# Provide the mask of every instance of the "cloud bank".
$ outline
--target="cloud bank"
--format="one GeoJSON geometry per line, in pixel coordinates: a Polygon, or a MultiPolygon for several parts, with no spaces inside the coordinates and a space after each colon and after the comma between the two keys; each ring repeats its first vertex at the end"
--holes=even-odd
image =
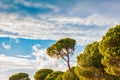
{"type": "Polygon", "coordinates": [[[1,18],[0,19],[0,37],[5,37],[18,38],[35,39],[55,40],[57,40],[61,38],[68,37],[75,39],[76,39],[79,44],[84,45],[88,43],[96,40],[100,40],[100,39],[104,33],[105,33],[108,28],[114,25],[119,23],[119,20],[107,18],[105,18],[101,16],[96,14],[92,15],[89,16],[85,18],[75,17],[56,16],[44,15],[38,17],[40,18],[37,19],[29,16],[25,17],[19,17],[19,15],[13,14],[0,14],[1,18]]]}
{"type": "MultiPolygon", "coordinates": [[[[33,78],[34,73],[32,73],[38,70],[43,68],[47,68],[55,70],[59,70],[64,71],[67,69],[67,65],[66,62],[65,62],[62,60],[60,60],[54,59],[48,56],[46,52],[46,49],[40,49],[39,45],[37,44],[33,46],[33,53],[29,54],[31,55],[26,55],[29,56],[35,56],[35,59],[27,59],[26,56],[20,56],[16,57],[8,56],[4,55],[0,55],[0,78],[3,80],[5,80],[9,78],[9,76],[17,72],[19,72],[16,70],[20,70],[18,71],[21,72],[26,72],[27,70],[31,71],[29,70],[33,70],[32,72],[28,72],[29,75],[30,73],[30,77],[33,78]],[[11,71],[13,72],[8,72],[11,71]],[[6,72],[8,73],[5,73],[6,72]]],[[[71,61],[71,66],[76,65],[75,62],[71,61]]]]}

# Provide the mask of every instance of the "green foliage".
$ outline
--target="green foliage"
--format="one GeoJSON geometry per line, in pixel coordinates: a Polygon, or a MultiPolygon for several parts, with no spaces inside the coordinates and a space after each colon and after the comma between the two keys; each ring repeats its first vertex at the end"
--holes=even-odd
{"type": "Polygon", "coordinates": [[[29,75],[26,73],[18,73],[16,74],[15,74],[9,77],[9,80],[30,80],[29,75]]]}
{"type": "Polygon", "coordinates": [[[35,73],[34,78],[36,80],[44,80],[48,74],[52,73],[54,71],[50,69],[42,69],[40,70],[39,70],[35,73]]]}
{"type": "Polygon", "coordinates": [[[78,56],[77,59],[77,65],[75,69],[75,73],[80,77],[81,80],[81,76],[83,79],[83,77],[87,79],[86,80],[90,79],[88,78],[95,80],[93,79],[98,79],[98,80],[102,78],[103,71],[104,71],[102,63],[101,65],[101,61],[102,55],[100,53],[98,48],[99,44],[98,42],[93,42],[95,43],[89,44],[87,45],[83,53],[78,56]]]}
{"type": "Polygon", "coordinates": [[[62,80],[62,77],[63,73],[59,74],[55,80],[62,80]]]}
{"type": "Polygon", "coordinates": [[[47,80],[56,80],[59,75],[63,74],[64,73],[60,71],[56,71],[54,72],[53,72],[47,75],[48,76],[44,79],[47,80]]]}
{"type": "Polygon", "coordinates": [[[120,77],[115,76],[110,74],[104,73],[104,77],[103,80],[120,80],[120,77]]]}
{"type": "Polygon", "coordinates": [[[68,70],[63,74],[62,79],[63,80],[79,80],[79,78],[74,72],[75,67],[72,67],[70,72],[70,70],[68,70]]]}
{"type": "Polygon", "coordinates": [[[100,42],[99,49],[101,53],[104,57],[102,61],[102,64],[106,66],[105,71],[110,74],[112,74],[116,76],[120,76],[120,25],[115,26],[114,28],[110,28],[106,34],[105,33],[105,37],[104,35],[102,39],[100,42]]]}
{"type": "Polygon", "coordinates": [[[74,49],[76,42],[74,39],[66,38],[59,40],[54,44],[47,49],[47,54],[52,57],[56,57],[59,58],[68,54],[71,54],[72,52],[65,53],[69,50],[73,50],[74,52],[74,49]],[[63,49],[64,49],[64,50],[63,51],[63,49]],[[65,50],[66,50],[66,51],[65,52],[65,50]]]}
{"type": "MultiPolygon", "coordinates": [[[[83,80],[120,80],[120,25],[118,25],[113,28],[110,28],[108,31],[105,35],[100,42],[93,42],[92,44],[88,44],[82,53],[78,56],[77,57],[77,66],[72,68],[70,68],[69,59],[69,55],[74,53],[76,42],[74,39],[66,38],[59,40],[54,44],[47,48],[47,54],[51,57],[60,59],[58,58],[60,58],[64,59],[67,63],[69,68],[70,69],[65,72],[57,71],[53,72],[53,70],[49,69],[43,69],[39,70],[35,73],[34,78],[36,80],[80,80],[78,79],[83,80]]],[[[9,77],[9,80],[30,80],[29,75],[26,73],[18,73],[9,77]]]]}
{"type": "Polygon", "coordinates": [[[76,41],[74,39],[66,38],[59,40],[54,44],[52,46],[48,47],[47,52],[47,53],[49,56],[54,58],[54,57],[59,59],[60,58],[64,59],[67,63],[68,65],[69,70],[70,69],[70,65],[69,60],[70,62],[69,54],[73,54],[74,49],[75,51],[75,47],[76,41]]]}

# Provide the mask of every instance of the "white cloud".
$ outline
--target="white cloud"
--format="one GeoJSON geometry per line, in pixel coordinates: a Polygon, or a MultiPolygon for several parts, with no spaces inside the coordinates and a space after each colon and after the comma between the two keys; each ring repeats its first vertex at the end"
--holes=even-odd
{"type": "Polygon", "coordinates": [[[18,43],[20,42],[19,39],[15,39],[15,42],[18,43]]]}
{"type": "Polygon", "coordinates": [[[76,24],[80,25],[93,26],[93,25],[98,26],[104,26],[108,25],[106,26],[110,25],[114,25],[119,23],[120,22],[114,19],[106,18],[108,17],[105,18],[102,16],[95,14],[92,15],[85,18],[73,17],[68,17],[60,16],[61,17],[56,16],[58,17],[48,18],[48,20],[58,22],[62,24],[76,24]]]}
{"type": "Polygon", "coordinates": [[[35,64],[34,60],[30,60],[22,58],[12,57],[10,56],[0,55],[0,60],[1,66],[0,67],[5,67],[14,68],[14,67],[18,68],[22,67],[20,68],[28,67],[26,68],[31,68],[35,66],[34,62],[35,64]]]}
{"type": "Polygon", "coordinates": [[[18,38],[10,38],[10,42],[20,43],[18,42],[20,42],[18,38]]]}
{"type": "Polygon", "coordinates": [[[3,48],[8,50],[12,47],[11,46],[7,44],[4,42],[3,41],[2,46],[3,48]]]}
{"type": "MultiPolygon", "coordinates": [[[[38,68],[50,68],[56,70],[62,70],[62,71],[66,70],[67,67],[66,62],[64,62],[55,58],[52,58],[47,55],[46,49],[40,49],[39,45],[40,47],[40,45],[37,44],[33,46],[33,51],[35,51],[31,54],[34,55],[36,58],[36,62],[40,63],[40,65],[38,65],[38,68]],[[64,69],[63,67],[64,65],[64,69]]],[[[76,65],[74,63],[70,63],[73,65],[73,64],[76,65]]]]}
{"type": "Polygon", "coordinates": [[[110,18],[105,18],[101,16],[96,14],[94,15],[89,16],[85,18],[68,17],[62,16],[48,16],[46,15],[40,16],[39,20],[29,16],[22,18],[15,14],[6,14],[2,13],[4,14],[0,14],[0,37],[4,37],[19,38],[36,39],[43,39],[57,40],[61,38],[68,37],[72,38],[77,40],[80,45],[85,45],[90,42],[97,40],[100,40],[102,36],[106,31],[109,27],[111,27],[116,24],[119,23],[119,20],[117,20],[110,18]]]}
{"type": "Polygon", "coordinates": [[[34,52],[39,51],[37,50],[41,48],[42,46],[39,44],[37,44],[32,47],[33,51],[36,51],[34,52]]]}
{"type": "Polygon", "coordinates": [[[3,80],[7,80],[7,78],[4,74],[0,72],[0,79],[3,80]]]}
{"type": "Polygon", "coordinates": [[[17,57],[24,58],[31,58],[31,55],[17,55],[17,57]]]}
{"type": "MultiPolygon", "coordinates": [[[[25,57],[11,57],[13,56],[0,55],[0,74],[3,73],[3,75],[0,75],[0,79],[5,80],[7,80],[10,75],[13,74],[17,73],[18,72],[26,72],[31,75],[29,76],[32,77],[33,77],[33,75],[38,69],[47,68],[55,70],[59,70],[64,71],[67,69],[67,63],[62,60],[55,59],[48,56],[46,52],[46,49],[40,49],[39,46],[41,46],[37,44],[33,46],[33,54],[32,52],[31,56],[35,56],[35,59],[28,59],[25,57]]],[[[75,65],[75,62],[71,61],[71,66],[75,65]]]]}

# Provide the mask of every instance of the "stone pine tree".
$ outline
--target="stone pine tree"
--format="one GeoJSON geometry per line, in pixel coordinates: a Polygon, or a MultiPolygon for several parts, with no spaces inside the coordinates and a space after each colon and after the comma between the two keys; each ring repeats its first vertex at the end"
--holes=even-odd
{"type": "Polygon", "coordinates": [[[41,69],[37,71],[34,76],[34,80],[45,80],[46,76],[54,71],[50,69],[41,69]]]}
{"type": "Polygon", "coordinates": [[[63,74],[64,73],[60,71],[57,71],[53,72],[47,75],[47,77],[43,80],[56,80],[59,75],[63,74]]]}
{"type": "Polygon", "coordinates": [[[56,79],[54,80],[62,80],[62,75],[63,77],[64,72],[60,74],[56,77],[56,79]]]}
{"type": "Polygon", "coordinates": [[[49,47],[48,46],[47,53],[50,57],[57,58],[59,59],[60,58],[64,59],[67,63],[67,64],[70,71],[70,54],[73,54],[75,49],[76,41],[73,39],[69,38],[66,38],[58,40],[58,41],[54,44],[49,47]]]}
{"type": "Polygon", "coordinates": [[[80,77],[80,80],[101,80],[103,77],[104,69],[102,63],[101,65],[101,60],[102,56],[99,51],[98,46],[99,46],[99,42],[93,42],[92,44],[88,44],[83,52],[83,53],[80,54],[77,58],[77,65],[75,69],[75,73],[80,77]]]}
{"type": "Polygon", "coordinates": [[[29,75],[26,73],[18,73],[11,75],[9,78],[9,80],[30,80],[29,75]]]}
{"type": "Polygon", "coordinates": [[[108,74],[110,74],[120,77],[120,25],[116,25],[114,28],[110,28],[106,34],[105,33],[105,37],[104,35],[102,39],[100,42],[99,49],[101,54],[104,56],[102,60],[102,64],[106,67],[105,70],[108,74]]]}
{"type": "Polygon", "coordinates": [[[72,72],[68,69],[66,72],[64,72],[63,76],[62,74],[62,79],[60,80],[79,80],[79,78],[75,73],[74,71],[75,67],[73,67],[71,68],[72,72]]]}

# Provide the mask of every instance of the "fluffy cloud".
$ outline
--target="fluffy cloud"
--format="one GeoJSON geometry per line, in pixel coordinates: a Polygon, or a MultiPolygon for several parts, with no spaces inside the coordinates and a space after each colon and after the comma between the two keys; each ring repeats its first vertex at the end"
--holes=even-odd
{"type": "MultiPolygon", "coordinates": [[[[62,70],[62,71],[66,70],[67,66],[66,63],[60,60],[56,59],[54,59],[48,56],[46,52],[46,49],[40,49],[40,45],[38,44],[37,44],[33,46],[33,51],[32,56],[33,54],[36,58],[36,62],[37,62],[41,65],[38,65],[38,68],[50,68],[56,70],[62,70]],[[65,66],[64,67],[64,68],[61,67],[65,66]],[[49,65],[48,66],[48,64],[49,64],[49,65]]],[[[72,64],[73,66],[73,63],[72,64]]],[[[75,65],[75,64],[74,63],[74,65],[75,65]]]]}
{"type": "MultiPolygon", "coordinates": [[[[8,80],[9,76],[18,72],[26,72],[27,69],[27,71],[30,70],[28,71],[34,70],[34,71],[37,70],[35,60],[31,60],[23,58],[19,58],[10,56],[0,55],[0,79],[3,80],[8,80]]],[[[29,72],[28,72],[30,75],[32,78],[32,74],[29,72]]],[[[33,73],[35,72],[31,72],[33,73]]]]}
{"type": "Polygon", "coordinates": [[[3,80],[7,80],[7,78],[4,74],[0,73],[0,78],[3,80]]]}
{"type": "Polygon", "coordinates": [[[17,57],[24,58],[31,58],[31,55],[17,55],[17,57]]]}
{"type": "Polygon", "coordinates": [[[1,18],[0,19],[0,37],[4,37],[19,38],[36,39],[48,39],[57,40],[61,38],[68,37],[75,39],[76,39],[79,44],[84,45],[90,42],[97,40],[99,40],[109,27],[119,23],[119,21],[111,18],[105,18],[101,16],[96,14],[94,15],[89,16],[85,18],[68,17],[60,16],[52,16],[44,15],[39,17],[39,19],[34,18],[29,16],[22,18],[15,14],[0,14],[1,18]]]}
{"type": "MultiPolygon", "coordinates": [[[[31,56],[35,56],[35,59],[27,59],[25,55],[25,57],[21,56],[23,57],[19,56],[21,57],[15,57],[3,55],[0,55],[0,75],[1,73],[3,74],[1,75],[0,76],[1,79],[4,80],[8,79],[8,77],[12,74],[19,72],[26,72],[31,75],[29,76],[32,77],[33,77],[33,73],[39,69],[45,68],[49,68],[54,70],[58,70],[65,71],[67,68],[67,63],[62,60],[52,59],[54,58],[49,57],[46,53],[46,49],[40,49],[40,46],[41,45],[37,44],[33,46],[33,54],[32,52],[31,56]]],[[[75,62],[73,61],[71,61],[71,66],[75,65],[75,62]]]]}
{"type": "Polygon", "coordinates": [[[2,45],[3,48],[8,50],[12,47],[11,46],[3,42],[2,45]]]}
{"type": "Polygon", "coordinates": [[[0,55],[0,60],[1,66],[0,67],[4,67],[15,68],[13,67],[19,68],[23,68],[28,67],[26,68],[31,68],[35,66],[35,64],[34,60],[30,60],[22,58],[11,57],[11,56],[0,55]]]}

